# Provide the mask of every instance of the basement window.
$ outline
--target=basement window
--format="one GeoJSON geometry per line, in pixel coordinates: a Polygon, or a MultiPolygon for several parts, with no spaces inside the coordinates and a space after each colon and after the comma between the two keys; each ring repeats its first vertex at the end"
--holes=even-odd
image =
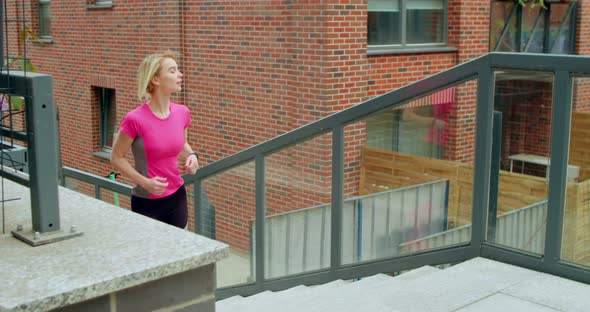
{"type": "Polygon", "coordinates": [[[113,7],[113,3],[112,0],[87,0],[87,8],[90,9],[98,9],[111,8],[113,7]]]}

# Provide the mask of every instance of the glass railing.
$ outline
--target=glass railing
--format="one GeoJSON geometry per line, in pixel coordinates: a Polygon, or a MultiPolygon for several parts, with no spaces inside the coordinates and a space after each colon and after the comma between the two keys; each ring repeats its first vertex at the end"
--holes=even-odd
{"type": "Polygon", "coordinates": [[[585,91],[590,68],[589,57],[491,53],[332,115],[203,167],[193,176],[185,176],[186,183],[193,184],[196,232],[227,243],[233,249],[230,258],[220,263],[218,272],[231,272],[231,276],[218,276],[218,298],[237,294],[246,295],[269,289],[282,289],[301,284],[321,283],[340,278],[354,278],[382,272],[396,272],[427,265],[453,263],[482,256],[586,282],[590,281],[586,248],[590,235],[586,194],[589,190],[586,174],[590,169],[584,149],[588,135],[584,135],[590,92],[585,91]],[[368,200],[350,218],[346,212],[347,199],[439,180],[449,181],[442,201],[433,188],[422,191],[368,200]],[[280,224],[274,216],[322,205],[330,206],[321,213],[293,213],[288,223],[280,224]],[[401,208],[409,203],[420,208],[412,214],[401,208]],[[278,252],[270,259],[269,247],[278,252]],[[390,252],[403,247],[404,252],[390,252]],[[314,261],[305,262],[311,254],[314,261]]]}

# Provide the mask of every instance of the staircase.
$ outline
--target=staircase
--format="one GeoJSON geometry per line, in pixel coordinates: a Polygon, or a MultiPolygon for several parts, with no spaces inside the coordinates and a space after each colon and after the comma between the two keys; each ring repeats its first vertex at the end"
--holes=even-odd
{"type": "Polygon", "coordinates": [[[248,297],[234,296],[217,302],[216,311],[221,312],[234,311],[247,312],[251,311],[262,312],[268,311],[291,312],[301,311],[306,312],[320,311],[324,312],[391,311],[457,311],[461,312],[484,311],[590,311],[590,285],[585,284],[483,258],[476,258],[442,270],[425,266],[394,277],[384,274],[374,275],[354,282],[339,280],[322,285],[309,287],[303,285],[282,291],[274,292],[267,291],[248,297]]]}

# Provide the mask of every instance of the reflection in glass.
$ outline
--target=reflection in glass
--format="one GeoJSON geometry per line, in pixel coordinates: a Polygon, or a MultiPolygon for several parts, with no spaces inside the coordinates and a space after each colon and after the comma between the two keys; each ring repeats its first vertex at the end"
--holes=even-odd
{"type": "Polygon", "coordinates": [[[331,132],[300,143],[265,157],[266,218],[265,237],[265,278],[273,278],[326,268],[330,266],[331,216],[332,150],[331,132]]]}
{"type": "Polygon", "coordinates": [[[354,165],[360,167],[360,179],[355,180],[356,170],[345,170],[345,180],[350,182],[347,186],[344,199],[342,263],[354,263],[388,257],[394,257],[436,248],[469,242],[471,232],[473,164],[474,150],[476,98],[477,85],[474,80],[459,85],[450,87],[412,101],[395,109],[387,109],[361,121],[348,125],[345,129],[346,153],[354,165]],[[364,133],[366,142],[358,142],[358,135],[364,133]]]}
{"type": "Polygon", "coordinates": [[[544,49],[544,36],[545,14],[546,10],[539,6],[534,7],[531,6],[523,8],[522,17],[521,49],[520,51],[532,53],[543,53],[544,49]]]}
{"type": "Polygon", "coordinates": [[[567,53],[574,53],[570,47],[571,45],[571,33],[572,31],[571,26],[572,10],[575,4],[573,3],[557,3],[551,5],[550,31],[549,36],[550,53],[564,54],[567,53]]]}
{"type": "Polygon", "coordinates": [[[547,3],[545,8],[537,5],[519,5],[512,1],[493,1],[491,5],[490,34],[490,51],[542,53],[574,54],[574,43],[572,39],[575,33],[574,25],[576,20],[575,9],[577,1],[559,3],[555,2],[547,3]]]}
{"type": "Polygon", "coordinates": [[[443,16],[444,18],[443,4],[443,0],[435,0],[431,1],[411,1],[407,2],[406,20],[407,38],[407,43],[411,44],[426,43],[434,43],[443,42],[443,16]]]}
{"type": "Polygon", "coordinates": [[[401,32],[400,28],[401,18],[399,0],[368,0],[368,19],[367,28],[368,38],[368,45],[401,44],[401,32]]]}
{"type": "Polygon", "coordinates": [[[574,78],[573,108],[571,122],[568,168],[568,181],[566,193],[566,207],[565,205],[561,258],[563,260],[590,268],[590,96],[590,78],[574,78]]]}
{"type": "Polygon", "coordinates": [[[548,73],[517,71],[498,71],[495,76],[496,82],[494,108],[494,132],[492,161],[499,161],[499,167],[492,166],[491,182],[490,211],[495,217],[490,220],[487,240],[506,246],[541,255],[544,250],[547,208],[548,167],[550,156],[550,138],[553,84],[553,75],[548,73]]]}
{"type": "Polygon", "coordinates": [[[494,1],[491,5],[491,13],[490,26],[491,38],[490,42],[491,46],[490,50],[494,51],[511,52],[517,51],[517,5],[512,2],[504,2],[494,1]]]}

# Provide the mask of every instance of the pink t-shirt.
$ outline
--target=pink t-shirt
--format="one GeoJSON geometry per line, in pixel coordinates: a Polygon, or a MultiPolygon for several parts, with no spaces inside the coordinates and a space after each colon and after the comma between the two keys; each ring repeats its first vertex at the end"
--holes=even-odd
{"type": "Polygon", "coordinates": [[[137,171],[148,178],[159,177],[167,178],[168,185],[164,193],[157,195],[150,194],[144,189],[139,186],[134,187],[133,192],[135,196],[154,199],[169,196],[178,190],[184,183],[178,168],[178,156],[184,145],[184,131],[192,122],[189,110],[186,106],[170,103],[170,115],[164,119],[155,115],[146,103],[140,106],[126,114],[119,130],[133,139],[132,150],[135,161],[135,167],[137,171]]]}

